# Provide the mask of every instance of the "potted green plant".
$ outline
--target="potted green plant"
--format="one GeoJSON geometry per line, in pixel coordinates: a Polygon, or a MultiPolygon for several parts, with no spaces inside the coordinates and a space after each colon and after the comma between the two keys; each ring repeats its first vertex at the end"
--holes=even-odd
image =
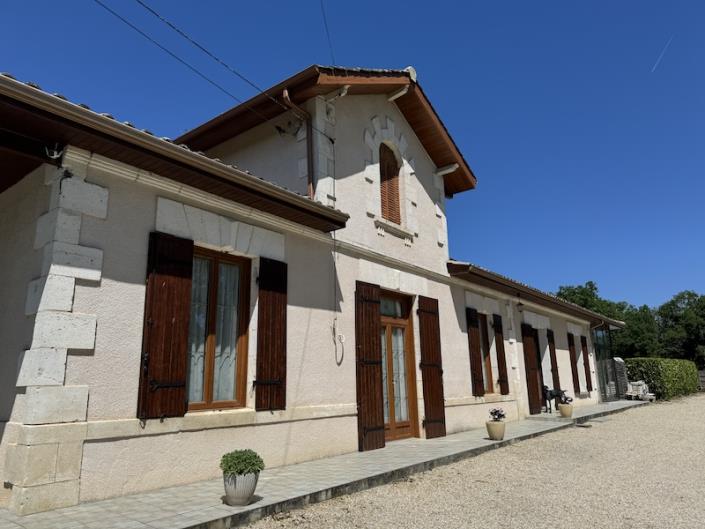
{"type": "Polygon", "coordinates": [[[571,418],[573,413],[573,404],[572,406],[573,399],[563,393],[559,398],[558,409],[561,417],[566,418],[571,418]]]}
{"type": "Polygon", "coordinates": [[[505,423],[503,422],[506,417],[505,411],[501,408],[492,408],[489,413],[492,420],[486,422],[486,426],[489,437],[492,440],[498,441],[503,439],[505,434],[505,423]]]}
{"type": "Polygon", "coordinates": [[[223,473],[225,492],[225,501],[228,505],[235,506],[240,506],[249,504],[256,488],[260,472],[266,467],[262,459],[255,451],[248,449],[237,450],[224,454],[221,459],[220,467],[223,473]]]}

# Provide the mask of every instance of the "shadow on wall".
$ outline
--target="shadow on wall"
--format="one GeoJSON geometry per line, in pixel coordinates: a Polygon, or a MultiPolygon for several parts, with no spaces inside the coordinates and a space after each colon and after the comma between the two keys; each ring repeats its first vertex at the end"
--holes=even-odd
{"type": "Polygon", "coordinates": [[[467,334],[466,304],[465,293],[464,289],[449,287],[450,289],[455,311],[456,321],[459,329],[463,334],[467,334]]]}

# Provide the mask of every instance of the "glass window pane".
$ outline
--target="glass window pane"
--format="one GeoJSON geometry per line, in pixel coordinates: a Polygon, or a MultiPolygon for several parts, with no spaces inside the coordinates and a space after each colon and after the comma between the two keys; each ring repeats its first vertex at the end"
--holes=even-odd
{"type": "Polygon", "coordinates": [[[380,309],[383,316],[386,316],[398,318],[402,317],[401,302],[398,300],[387,298],[382,297],[380,309]]]}
{"type": "Polygon", "coordinates": [[[481,317],[479,326],[480,334],[480,344],[482,356],[482,372],[485,390],[487,392],[491,393],[493,388],[487,386],[491,378],[488,372],[488,364],[489,366],[488,357],[491,352],[487,349],[488,337],[487,320],[483,317],[481,317]]]}
{"type": "Polygon", "coordinates": [[[236,384],[235,375],[236,371],[238,328],[239,279],[239,268],[233,264],[220,263],[218,270],[218,289],[216,311],[216,331],[213,400],[231,400],[235,399],[236,384]]]}
{"type": "Polygon", "coordinates": [[[188,401],[193,402],[200,402],[204,400],[203,386],[204,382],[204,372],[205,350],[207,327],[208,290],[210,270],[210,261],[203,258],[195,257],[193,261],[193,271],[188,345],[189,362],[188,391],[188,401]]]}
{"type": "Polygon", "coordinates": [[[407,386],[406,379],[407,375],[405,361],[404,334],[404,330],[400,328],[392,328],[392,342],[393,364],[394,371],[393,375],[394,391],[395,419],[398,422],[408,420],[407,386]]]}
{"type": "Polygon", "coordinates": [[[389,424],[389,404],[387,386],[387,341],[386,328],[382,326],[381,333],[382,378],[383,394],[384,416],[384,423],[389,424]]]}

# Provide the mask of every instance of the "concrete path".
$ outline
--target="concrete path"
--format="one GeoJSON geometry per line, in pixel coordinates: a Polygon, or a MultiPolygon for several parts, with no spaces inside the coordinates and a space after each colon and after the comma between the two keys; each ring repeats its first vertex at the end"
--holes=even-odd
{"type": "Polygon", "coordinates": [[[369,488],[403,478],[409,475],[477,455],[486,451],[571,426],[578,423],[643,404],[642,402],[620,401],[595,406],[576,408],[573,420],[543,415],[527,420],[508,423],[504,442],[489,441],[484,427],[435,439],[410,439],[390,443],[382,450],[352,453],[264,471],[261,475],[254,502],[247,507],[230,507],[222,503],[223,487],[222,478],[90,503],[43,513],[19,517],[6,510],[0,510],[0,529],[223,529],[256,520],[268,515],[369,488]]]}

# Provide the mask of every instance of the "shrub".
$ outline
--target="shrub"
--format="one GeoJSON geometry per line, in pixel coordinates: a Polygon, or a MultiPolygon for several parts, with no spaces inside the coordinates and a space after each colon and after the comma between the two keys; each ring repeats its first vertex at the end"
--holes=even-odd
{"type": "Polygon", "coordinates": [[[630,381],[643,380],[648,384],[649,390],[655,394],[657,398],[667,400],[680,395],[686,395],[697,391],[699,383],[698,372],[696,366],[692,361],[676,359],[656,358],[627,358],[625,362],[630,381]]]}
{"type": "Polygon", "coordinates": [[[256,473],[262,471],[265,467],[263,460],[257,453],[249,449],[237,450],[224,454],[221,459],[220,467],[224,474],[232,474],[241,475],[251,473],[256,473]]]}

